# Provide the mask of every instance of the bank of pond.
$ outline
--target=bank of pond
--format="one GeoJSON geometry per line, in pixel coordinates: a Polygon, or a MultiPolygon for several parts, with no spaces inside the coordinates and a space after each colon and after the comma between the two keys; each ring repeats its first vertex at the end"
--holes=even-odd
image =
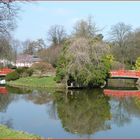
{"type": "MultiPolygon", "coordinates": [[[[140,94],[135,94],[131,95],[130,93],[134,91],[140,91],[136,88],[125,88],[121,94],[127,91],[128,95],[124,94],[123,96],[119,96],[119,91],[117,94],[113,94],[116,89],[113,88],[107,89],[93,88],[95,89],[71,90],[53,90],[45,88],[19,88],[12,87],[6,86],[5,93],[0,90],[0,124],[5,126],[1,132],[0,138],[4,138],[3,134],[6,134],[7,128],[13,129],[12,132],[15,133],[14,130],[19,131],[26,132],[25,135],[27,134],[44,138],[129,138],[139,138],[139,132],[134,130],[139,130],[140,122],[140,94]],[[105,94],[109,89],[112,93],[112,94],[105,94]]],[[[16,138],[27,138],[22,135],[16,136],[16,138]]],[[[7,138],[12,137],[12,135],[8,135],[4,137],[7,138]]],[[[121,90],[119,88],[116,90],[121,90]]]]}
{"type": "Polygon", "coordinates": [[[20,138],[29,139],[39,139],[40,137],[36,135],[31,134],[21,131],[14,130],[10,128],[8,128],[8,127],[4,125],[0,125],[0,139],[15,139],[13,138],[18,139],[22,139],[20,138]]]}

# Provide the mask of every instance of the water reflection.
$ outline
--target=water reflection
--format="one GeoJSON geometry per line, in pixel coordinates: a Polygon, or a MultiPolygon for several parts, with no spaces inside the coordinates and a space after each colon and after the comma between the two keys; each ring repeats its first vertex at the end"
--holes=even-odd
{"type": "MultiPolygon", "coordinates": [[[[122,136],[127,136],[126,131],[126,129],[132,129],[129,126],[133,124],[135,119],[136,118],[140,120],[140,99],[139,94],[132,94],[132,90],[127,90],[123,91],[113,89],[109,89],[102,91],[101,89],[87,90],[81,90],[58,92],[51,92],[44,89],[33,89],[35,90],[27,89],[22,89],[16,88],[6,87],[8,94],[0,94],[0,123],[16,129],[22,130],[31,133],[37,134],[43,137],[62,138],[83,138],[88,137],[92,138],[96,137],[100,138],[101,134],[105,139],[106,135],[113,138],[118,137],[113,134],[117,129],[122,128],[120,134],[122,136]],[[118,91],[122,94],[120,96],[118,91]],[[126,95],[128,92],[129,96],[126,95]]],[[[133,92],[137,93],[139,92],[133,89],[133,92]]],[[[137,123],[139,127],[140,125],[139,120],[137,123]]],[[[134,132],[138,135],[140,134],[134,132]]]]}
{"type": "Polygon", "coordinates": [[[57,103],[57,107],[58,115],[61,120],[63,127],[67,132],[82,134],[92,134],[98,131],[103,130],[110,129],[110,125],[105,121],[110,120],[111,113],[110,115],[110,108],[109,101],[108,103],[109,98],[105,96],[97,90],[86,90],[84,91],[75,91],[71,92],[66,95],[65,94],[57,95],[56,101],[57,103]]]}
{"type": "Polygon", "coordinates": [[[0,112],[6,112],[6,110],[9,104],[14,100],[14,96],[13,95],[1,94],[0,95],[0,112]]]}
{"type": "Polygon", "coordinates": [[[111,97],[110,99],[111,111],[112,115],[112,119],[113,123],[114,123],[118,126],[120,127],[124,125],[125,124],[126,124],[130,123],[133,116],[138,117],[140,117],[140,91],[135,89],[125,89],[127,88],[123,89],[122,88],[120,89],[105,89],[104,92],[105,95],[111,97]]]}

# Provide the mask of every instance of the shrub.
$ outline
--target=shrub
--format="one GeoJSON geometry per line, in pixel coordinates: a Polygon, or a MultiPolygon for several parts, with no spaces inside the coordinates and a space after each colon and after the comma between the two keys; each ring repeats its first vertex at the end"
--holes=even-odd
{"type": "Polygon", "coordinates": [[[15,80],[19,79],[20,76],[19,75],[16,71],[14,71],[6,75],[6,81],[15,80]]]}
{"type": "Polygon", "coordinates": [[[28,68],[26,67],[19,67],[21,68],[17,68],[16,71],[19,75],[20,75],[25,72],[28,68]]]}
{"type": "Polygon", "coordinates": [[[26,69],[28,70],[26,71],[28,75],[28,76],[32,76],[33,72],[33,69],[32,68],[28,68],[30,69],[26,69]]]}
{"type": "Polygon", "coordinates": [[[34,63],[31,68],[32,70],[33,68],[34,74],[38,75],[36,76],[41,76],[46,75],[47,76],[51,74],[52,76],[55,72],[55,70],[52,65],[46,62],[37,62],[39,63],[34,63]]]}
{"type": "Polygon", "coordinates": [[[135,68],[136,70],[140,70],[140,57],[138,57],[135,64],[135,68]]]}
{"type": "Polygon", "coordinates": [[[58,83],[60,83],[62,79],[61,78],[59,75],[55,77],[54,80],[58,83]]]}
{"type": "Polygon", "coordinates": [[[16,71],[19,75],[21,77],[27,77],[32,75],[33,73],[33,69],[25,67],[21,67],[23,68],[17,68],[16,71]]]}

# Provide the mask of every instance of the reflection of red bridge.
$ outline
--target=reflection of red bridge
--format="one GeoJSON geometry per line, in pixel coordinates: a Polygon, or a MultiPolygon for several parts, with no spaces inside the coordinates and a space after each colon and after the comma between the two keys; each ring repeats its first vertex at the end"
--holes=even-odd
{"type": "Polygon", "coordinates": [[[8,92],[9,91],[5,88],[7,87],[0,87],[0,94],[7,94],[8,92]]]}
{"type": "Polygon", "coordinates": [[[13,71],[12,69],[7,68],[4,68],[0,69],[0,76],[5,76],[9,73],[13,71]]]}
{"type": "Polygon", "coordinates": [[[110,77],[114,78],[112,77],[116,78],[114,77],[118,78],[116,77],[120,78],[118,77],[122,78],[120,77],[125,78],[140,78],[140,71],[130,70],[115,70],[110,72],[110,77]]]}
{"type": "Polygon", "coordinates": [[[140,97],[140,90],[114,90],[108,89],[104,89],[104,94],[108,96],[114,96],[118,97],[131,96],[135,96],[140,97]]]}

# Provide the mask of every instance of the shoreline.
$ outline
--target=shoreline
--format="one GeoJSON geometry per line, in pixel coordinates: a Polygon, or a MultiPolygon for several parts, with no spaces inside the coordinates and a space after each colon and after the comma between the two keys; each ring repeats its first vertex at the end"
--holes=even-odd
{"type": "Polygon", "coordinates": [[[60,83],[56,83],[56,80],[55,82],[54,77],[44,77],[40,78],[36,77],[27,77],[25,78],[21,78],[17,80],[13,81],[6,82],[7,87],[8,86],[22,88],[42,88],[51,89],[62,90],[66,89],[65,85],[60,83]]]}
{"type": "Polygon", "coordinates": [[[0,124],[0,133],[1,131],[0,135],[0,139],[9,139],[13,138],[11,139],[15,138],[18,139],[16,138],[21,139],[21,138],[24,139],[22,138],[26,139],[24,138],[31,139],[41,139],[41,137],[35,134],[32,134],[24,131],[12,129],[13,128],[8,128],[6,125],[0,124]]]}

